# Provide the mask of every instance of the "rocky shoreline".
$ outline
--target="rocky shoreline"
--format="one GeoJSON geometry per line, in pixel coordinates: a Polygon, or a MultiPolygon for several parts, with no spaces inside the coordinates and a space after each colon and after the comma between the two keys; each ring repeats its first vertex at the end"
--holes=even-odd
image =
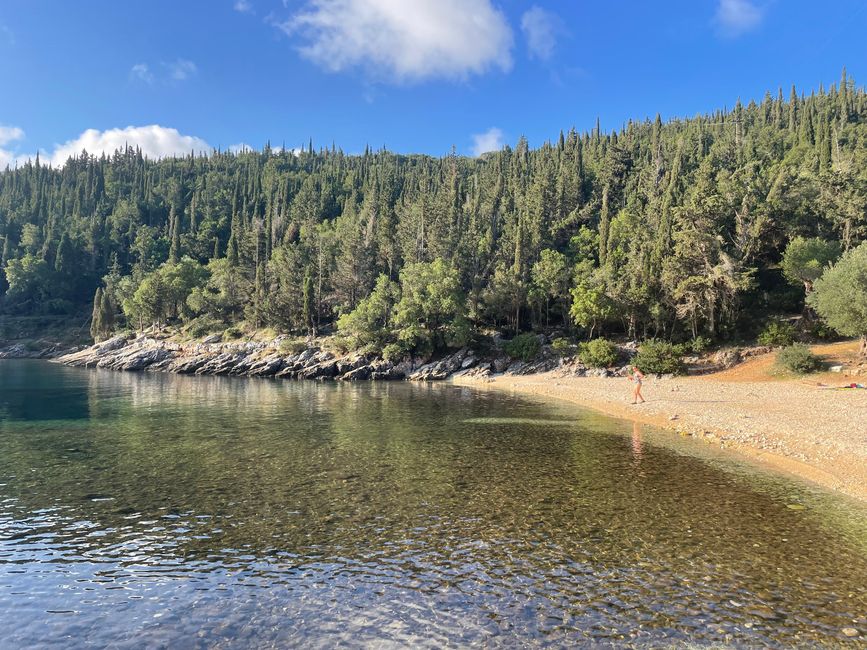
{"type": "MultiPolygon", "coordinates": [[[[587,367],[575,356],[564,356],[543,342],[539,356],[528,362],[512,359],[495,344],[485,356],[466,347],[436,359],[416,358],[393,362],[374,355],[358,353],[338,354],[313,341],[303,350],[291,351],[284,347],[288,339],[282,336],[269,341],[222,341],[219,335],[206,337],[200,341],[178,342],[167,337],[119,335],[91,346],[70,349],[59,344],[46,342],[16,343],[0,349],[0,358],[29,358],[46,359],[70,366],[130,371],[166,372],[179,374],[340,381],[391,381],[395,380],[436,381],[462,377],[482,381],[492,381],[495,377],[532,375],[557,370],[564,376],[585,377],[621,377],[628,373],[628,366],[604,369],[587,367]]],[[[731,367],[748,357],[766,351],[766,348],[736,350],[725,350],[706,360],[686,358],[690,374],[701,374],[731,367]]],[[[631,357],[638,346],[627,344],[622,351],[622,357],[631,357]]]]}
{"type": "MultiPolygon", "coordinates": [[[[722,350],[704,359],[683,358],[692,377],[656,377],[671,381],[646,386],[648,402],[638,410],[628,405],[628,386],[602,378],[623,376],[629,368],[588,369],[574,356],[560,356],[547,344],[531,363],[511,359],[495,344],[486,356],[465,348],[438,359],[413,359],[396,362],[358,353],[336,354],[313,341],[303,350],[293,351],[284,336],[267,342],[245,341],[222,342],[217,335],[197,342],[177,342],[170,337],[128,336],[116,337],[92,346],[72,348],[41,341],[0,346],[0,358],[39,358],[71,366],[129,371],[327,381],[398,380],[423,381],[451,380],[459,384],[508,390],[561,399],[611,415],[688,433],[747,454],[764,463],[866,501],[864,466],[864,433],[851,423],[865,421],[864,404],[856,391],[823,391],[824,383],[769,379],[766,371],[774,356],[761,347],[722,350]]],[[[850,374],[838,374],[830,380],[831,372],[824,382],[849,382],[850,374]]],[[[628,343],[620,349],[624,358],[634,351],[628,343]]],[[[851,366],[850,373],[860,372],[860,367],[851,366]]],[[[849,345],[845,343],[826,346],[832,348],[849,345]]]]}
{"type": "MultiPolygon", "coordinates": [[[[339,355],[315,345],[294,353],[281,351],[281,338],[268,342],[218,342],[212,336],[197,343],[185,344],[143,336],[132,338],[119,336],[92,346],[56,354],[40,353],[37,358],[49,358],[64,365],[127,371],[148,371],[195,375],[233,376],[287,379],[350,381],[370,380],[379,381],[395,380],[432,381],[444,380],[457,375],[481,378],[498,374],[522,375],[549,371],[563,365],[575,374],[591,373],[595,376],[606,376],[610,371],[588,369],[575,360],[560,357],[548,351],[543,351],[539,358],[529,363],[513,360],[502,354],[485,359],[465,348],[435,360],[412,359],[394,362],[376,356],[354,353],[339,355]]],[[[14,353],[7,356],[19,358],[27,355],[14,353]]]]}

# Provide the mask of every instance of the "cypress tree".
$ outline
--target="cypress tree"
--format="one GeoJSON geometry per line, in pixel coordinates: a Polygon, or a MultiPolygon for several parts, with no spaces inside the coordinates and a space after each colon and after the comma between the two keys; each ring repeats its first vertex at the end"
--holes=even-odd
{"type": "Polygon", "coordinates": [[[98,287],[94,296],[90,332],[94,342],[98,342],[102,339],[102,335],[104,330],[103,315],[103,297],[104,293],[102,287],[98,287]]]}
{"type": "Polygon", "coordinates": [[[303,284],[303,301],[302,310],[305,326],[310,334],[315,335],[314,316],[314,281],[309,265],[306,269],[303,284]]]}
{"type": "Polygon", "coordinates": [[[113,302],[108,291],[103,291],[102,298],[100,305],[102,331],[104,336],[108,336],[114,330],[115,322],[115,310],[113,302]]]}
{"type": "Polygon", "coordinates": [[[62,274],[71,273],[72,269],[73,248],[68,236],[65,232],[61,238],[55,257],[55,271],[62,274]]]}

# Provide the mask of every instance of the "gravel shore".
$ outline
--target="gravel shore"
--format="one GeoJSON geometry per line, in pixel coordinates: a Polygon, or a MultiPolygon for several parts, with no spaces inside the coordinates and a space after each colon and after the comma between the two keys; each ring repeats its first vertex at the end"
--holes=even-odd
{"type": "MultiPolygon", "coordinates": [[[[721,373],[714,375],[666,379],[647,378],[643,390],[647,403],[631,405],[631,384],[625,379],[564,376],[557,371],[527,376],[502,376],[480,381],[458,376],[452,381],[466,385],[499,389],[564,400],[614,416],[666,428],[732,449],[761,463],[867,502],[867,390],[834,390],[820,386],[827,378],[771,380],[763,370],[769,365],[768,359],[759,359],[751,364],[755,372],[721,373]]],[[[849,381],[847,377],[835,376],[836,385],[849,381]]]]}

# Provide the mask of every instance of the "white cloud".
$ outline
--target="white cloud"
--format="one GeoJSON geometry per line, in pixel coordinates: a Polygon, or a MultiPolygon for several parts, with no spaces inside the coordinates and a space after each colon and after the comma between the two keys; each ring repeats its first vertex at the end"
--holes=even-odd
{"type": "Polygon", "coordinates": [[[197,67],[195,63],[189,60],[180,58],[175,61],[170,63],[164,64],[168,70],[171,79],[178,81],[183,81],[197,73],[197,67]]]}
{"type": "Polygon", "coordinates": [[[71,155],[78,155],[83,149],[94,155],[109,154],[127,144],[133,147],[139,147],[144,155],[151,158],[160,158],[175,155],[185,155],[191,152],[202,153],[210,153],[213,149],[207,142],[200,138],[179,133],[176,129],[153,125],[149,126],[118,128],[101,131],[94,129],[87,129],[77,138],[55,147],[50,159],[53,165],[61,167],[71,155]]]}
{"type": "MultiPolygon", "coordinates": [[[[56,144],[51,152],[42,150],[38,154],[43,164],[51,163],[55,167],[62,167],[69,157],[78,155],[84,150],[93,155],[110,154],[126,145],[140,148],[144,156],[154,159],[176,155],[181,156],[194,152],[198,154],[210,154],[214,149],[204,140],[195,136],[183,135],[175,129],[156,125],[120,128],[106,130],[88,129],[76,138],[61,144],[56,144]]],[[[23,165],[26,161],[35,159],[36,153],[20,154],[0,148],[0,168],[10,165],[23,165]]],[[[0,127],[0,146],[24,138],[24,132],[18,127],[0,127]]]]}
{"type": "Polygon", "coordinates": [[[759,26],[763,18],[763,11],[749,0],[719,0],[715,19],[720,35],[733,38],[741,35],[759,26]]]}
{"type": "Polygon", "coordinates": [[[487,0],[307,0],[304,8],[285,22],[276,25],[288,35],[303,40],[298,49],[303,56],[332,73],[360,67],[375,77],[401,82],[409,82],[432,78],[461,79],[496,68],[507,71],[511,68],[512,31],[504,15],[487,0]]]}
{"type": "Polygon", "coordinates": [[[5,145],[18,140],[24,139],[25,135],[24,131],[21,128],[13,126],[6,126],[0,125],[0,146],[5,145]]]}
{"type": "Polygon", "coordinates": [[[474,156],[478,157],[483,154],[488,152],[501,150],[505,146],[504,134],[501,129],[493,127],[482,133],[472,135],[473,144],[471,149],[474,156]]]}
{"type": "Polygon", "coordinates": [[[187,59],[179,58],[172,62],[162,62],[160,67],[156,72],[146,63],[138,63],[132,66],[129,73],[130,79],[136,80],[151,85],[158,80],[162,82],[181,81],[185,81],[197,73],[198,69],[195,63],[187,59]]]}
{"type": "Polygon", "coordinates": [[[557,34],[562,28],[559,18],[554,14],[535,5],[522,15],[521,22],[521,27],[527,42],[527,46],[530,57],[542,60],[549,60],[553,54],[557,39],[557,34]]]}
{"type": "Polygon", "coordinates": [[[149,67],[146,63],[139,63],[134,65],[133,65],[130,71],[130,78],[139,80],[149,84],[153,83],[154,79],[154,76],[149,67]]]}
{"type": "Polygon", "coordinates": [[[228,147],[227,150],[236,154],[241,153],[248,151],[252,151],[253,147],[245,143],[241,142],[242,143],[233,144],[228,147]]]}
{"type": "Polygon", "coordinates": [[[14,166],[17,156],[15,152],[4,148],[5,146],[20,140],[24,139],[25,135],[24,131],[20,127],[0,125],[0,170],[4,169],[8,166],[14,166]]]}
{"type": "Polygon", "coordinates": [[[253,13],[253,6],[249,0],[236,0],[233,6],[234,10],[241,13],[253,13]]]}

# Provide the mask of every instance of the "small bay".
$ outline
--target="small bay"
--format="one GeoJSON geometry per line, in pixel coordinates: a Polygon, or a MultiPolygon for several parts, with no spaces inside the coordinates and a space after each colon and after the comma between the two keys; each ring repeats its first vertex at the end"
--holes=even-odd
{"type": "Polygon", "coordinates": [[[867,633],[867,525],[863,506],[795,482],[768,475],[709,451],[705,457],[662,442],[665,435],[588,412],[449,385],[365,382],[352,384],[194,377],[85,370],[32,361],[1,361],[0,366],[0,631],[6,647],[269,647],[526,645],[606,644],[652,646],[681,643],[786,646],[851,643],[844,629],[867,633]]]}

